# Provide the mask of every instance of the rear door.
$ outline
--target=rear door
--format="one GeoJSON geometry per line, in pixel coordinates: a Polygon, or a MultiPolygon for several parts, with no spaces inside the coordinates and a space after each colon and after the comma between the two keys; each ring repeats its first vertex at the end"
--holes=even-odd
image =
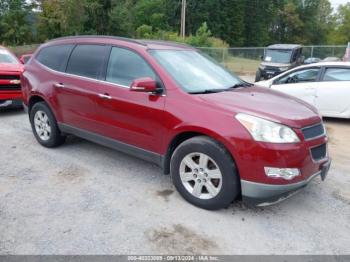
{"type": "Polygon", "coordinates": [[[306,68],[295,70],[276,79],[272,84],[271,88],[296,97],[305,101],[312,105],[316,105],[316,97],[317,87],[321,71],[319,67],[313,67],[309,68],[306,68]]]}
{"type": "Polygon", "coordinates": [[[54,84],[57,91],[56,95],[62,115],[63,121],[64,123],[74,127],[95,132],[99,129],[97,121],[96,102],[99,92],[99,87],[106,64],[106,60],[110,50],[110,46],[89,44],[76,45],[71,54],[66,69],[66,73],[57,80],[54,84]]]}
{"type": "Polygon", "coordinates": [[[101,127],[99,131],[100,134],[149,151],[159,153],[160,148],[165,125],[163,119],[165,100],[165,93],[157,95],[141,92],[134,92],[130,91],[130,86],[133,80],[144,77],[150,77],[157,80],[159,87],[164,88],[156,73],[141,55],[129,49],[118,47],[113,47],[110,56],[106,73],[106,82],[100,86],[100,94],[102,95],[98,101],[98,118],[101,127]]]}
{"type": "Polygon", "coordinates": [[[345,67],[339,66],[335,67],[325,67],[324,72],[322,76],[322,80],[319,84],[317,88],[317,95],[316,104],[322,115],[327,116],[331,116],[350,117],[350,67],[345,67]]]}

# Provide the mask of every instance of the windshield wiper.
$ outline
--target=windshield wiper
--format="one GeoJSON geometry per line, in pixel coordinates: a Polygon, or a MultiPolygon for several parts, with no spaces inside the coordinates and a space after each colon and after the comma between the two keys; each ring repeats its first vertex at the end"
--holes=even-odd
{"type": "Polygon", "coordinates": [[[191,94],[205,94],[216,93],[226,91],[226,89],[204,89],[206,90],[202,90],[189,92],[187,93],[191,94]]]}
{"type": "Polygon", "coordinates": [[[241,87],[248,87],[253,86],[253,84],[246,82],[243,82],[236,84],[228,88],[229,89],[233,89],[241,87]]]}

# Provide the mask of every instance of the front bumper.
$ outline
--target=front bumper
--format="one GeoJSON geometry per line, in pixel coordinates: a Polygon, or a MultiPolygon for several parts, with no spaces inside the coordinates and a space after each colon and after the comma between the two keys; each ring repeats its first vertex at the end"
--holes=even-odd
{"type": "Polygon", "coordinates": [[[242,194],[242,200],[249,205],[260,206],[266,206],[278,203],[292,196],[308,185],[314,178],[320,176],[323,181],[327,175],[331,164],[331,160],[329,160],[323,164],[319,171],[312,175],[308,178],[304,180],[295,183],[289,184],[278,185],[258,183],[245,180],[241,180],[242,194]]]}
{"type": "Polygon", "coordinates": [[[17,108],[22,106],[22,100],[0,100],[0,108],[4,108],[15,107],[17,108]]]}
{"type": "Polygon", "coordinates": [[[267,68],[263,69],[259,68],[259,69],[261,72],[261,74],[262,78],[267,79],[269,79],[278,75],[286,71],[287,70],[281,71],[278,69],[265,69],[267,68]]]}

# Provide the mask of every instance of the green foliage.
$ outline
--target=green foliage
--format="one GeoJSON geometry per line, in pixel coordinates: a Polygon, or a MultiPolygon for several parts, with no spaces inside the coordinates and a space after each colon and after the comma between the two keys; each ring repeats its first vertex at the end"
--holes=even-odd
{"type": "Polygon", "coordinates": [[[335,30],[331,32],[328,36],[328,42],[331,42],[336,44],[340,44],[342,45],[348,42],[350,42],[350,3],[347,3],[347,4],[339,6],[337,14],[333,17],[333,21],[335,29],[335,30]]]}
{"type": "Polygon", "coordinates": [[[350,4],[341,6],[336,14],[333,14],[329,0],[199,0],[187,0],[186,27],[186,39],[181,39],[178,34],[180,28],[181,0],[31,0],[0,0],[0,41],[6,44],[17,45],[27,43],[40,42],[62,36],[84,34],[103,34],[142,38],[160,39],[184,42],[196,46],[259,46],[263,46],[273,43],[329,44],[344,44],[349,40],[350,22],[350,4]]]}
{"type": "Polygon", "coordinates": [[[5,44],[13,44],[18,45],[27,43],[33,41],[33,36],[32,29],[27,22],[29,18],[30,9],[30,5],[27,4],[25,0],[1,0],[0,9],[0,43],[2,42],[5,44]]]}

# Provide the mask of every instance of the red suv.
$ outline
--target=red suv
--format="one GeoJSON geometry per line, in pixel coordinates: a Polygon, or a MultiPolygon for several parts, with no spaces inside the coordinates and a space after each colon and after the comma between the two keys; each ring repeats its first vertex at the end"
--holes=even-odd
{"type": "Polygon", "coordinates": [[[1,46],[0,47],[0,108],[6,107],[13,106],[17,107],[22,105],[22,95],[20,81],[20,75],[23,70],[23,66],[20,62],[16,56],[7,49],[1,46]]]}
{"type": "Polygon", "coordinates": [[[39,143],[47,147],[56,147],[64,142],[66,135],[75,135],[155,163],[162,167],[165,174],[171,174],[173,182],[181,195],[192,204],[207,209],[219,209],[227,206],[235,199],[242,196],[244,201],[257,205],[267,205],[284,199],[308,184],[316,175],[324,179],[331,164],[327,152],[327,138],[322,120],[314,107],[297,99],[272,90],[256,87],[243,81],[194,48],[179,44],[159,41],[141,41],[112,37],[81,36],[56,39],[41,46],[26,66],[22,78],[22,90],[34,135],[39,143]]]}

